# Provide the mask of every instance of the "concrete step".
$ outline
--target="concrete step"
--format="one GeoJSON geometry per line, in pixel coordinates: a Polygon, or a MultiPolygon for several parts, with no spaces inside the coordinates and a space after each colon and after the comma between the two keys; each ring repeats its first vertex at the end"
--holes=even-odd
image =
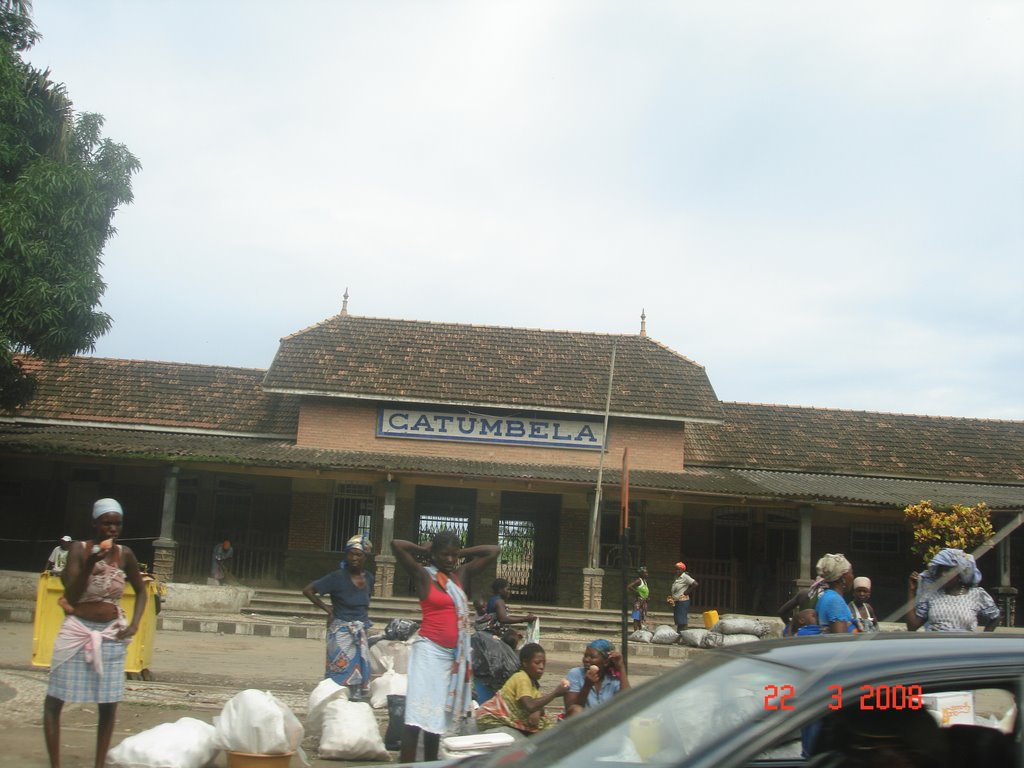
{"type": "MultiPolygon", "coordinates": [[[[563,632],[593,636],[617,636],[621,629],[621,614],[616,611],[518,603],[511,607],[515,614],[531,613],[539,617],[543,631],[563,632]]],[[[290,590],[260,589],[248,606],[242,610],[242,614],[300,618],[304,620],[323,620],[324,614],[303,597],[290,590]]],[[[371,601],[369,615],[374,624],[380,626],[395,618],[420,619],[421,615],[418,600],[410,597],[377,597],[371,601]]],[[[649,615],[649,622],[656,624],[672,624],[672,616],[666,612],[657,612],[649,615]]]]}

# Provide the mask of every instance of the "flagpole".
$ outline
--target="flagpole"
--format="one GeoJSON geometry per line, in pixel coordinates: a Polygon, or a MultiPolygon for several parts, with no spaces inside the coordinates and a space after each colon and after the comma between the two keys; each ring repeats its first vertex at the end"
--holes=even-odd
{"type": "Polygon", "coordinates": [[[617,347],[617,338],[613,343],[608,379],[608,384],[604,417],[603,438],[592,512],[590,523],[590,550],[589,567],[596,570],[599,566],[599,548],[600,516],[604,459],[608,441],[608,425],[617,347]]]}

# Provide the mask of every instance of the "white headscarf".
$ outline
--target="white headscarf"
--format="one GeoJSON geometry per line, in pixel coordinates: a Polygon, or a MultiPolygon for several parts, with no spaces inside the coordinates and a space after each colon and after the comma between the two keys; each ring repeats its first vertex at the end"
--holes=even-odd
{"type": "Polygon", "coordinates": [[[123,511],[119,502],[112,498],[104,498],[96,501],[93,506],[92,516],[94,520],[108,513],[115,513],[123,517],[123,511]]]}
{"type": "Polygon", "coordinates": [[[838,580],[841,576],[851,570],[852,566],[848,559],[841,553],[834,554],[826,554],[817,562],[817,572],[828,584],[838,580]]]}

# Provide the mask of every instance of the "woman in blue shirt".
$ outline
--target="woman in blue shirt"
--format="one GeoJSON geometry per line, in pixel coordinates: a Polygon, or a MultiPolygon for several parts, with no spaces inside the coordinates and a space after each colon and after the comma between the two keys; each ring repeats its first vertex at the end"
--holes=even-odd
{"type": "Polygon", "coordinates": [[[629,690],[630,685],[625,665],[621,655],[608,640],[601,639],[592,641],[585,649],[581,666],[572,668],[565,677],[569,683],[569,688],[564,697],[566,717],[581,712],[584,708],[597,706],[621,691],[629,690]]]}
{"type": "Polygon", "coordinates": [[[369,603],[374,583],[373,574],[365,570],[365,560],[372,550],[371,542],[364,535],[356,535],[349,539],[344,549],[345,557],[338,570],[306,585],[302,592],[311,602],[328,614],[326,666],[325,677],[329,677],[339,684],[349,686],[354,700],[368,695],[370,677],[369,651],[367,633],[371,623],[368,614],[369,603]],[[330,595],[331,605],[327,604],[319,595],[330,595]]]}
{"type": "Polygon", "coordinates": [[[817,573],[824,581],[824,590],[818,599],[816,606],[820,626],[823,633],[846,634],[853,625],[853,618],[844,596],[851,586],[854,578],[853,566],[842,554],[826,554],[817,562],[817,573]]]}

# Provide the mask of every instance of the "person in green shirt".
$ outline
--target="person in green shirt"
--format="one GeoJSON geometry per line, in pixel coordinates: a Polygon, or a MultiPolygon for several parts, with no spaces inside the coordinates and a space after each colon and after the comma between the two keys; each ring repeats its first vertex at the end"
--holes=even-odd
{"type": "Polygon", "coordinates": [[[478,727],[482,730],[503,726],[510,727],[529,735],[551,727],[556,721],[544,713],[545,706],[568,691],[570,682],[563,679],[553,691],[545,695],[540,694],[539,682],[545,670],[546,656],[544,649],[538,643],[528,643],[520,649],[520,670],[513,674],[494,697],[481,704],[476,713],[478,727]]]}
{"type": "Polygon", "coordinates": [[[648,617],[648,601],[650,590],[648,583],[648,569],[642,565],[638,569],[638,577],[626,586],[634,595],[632,618],[635,632],[643,629],[648,617]]]}

